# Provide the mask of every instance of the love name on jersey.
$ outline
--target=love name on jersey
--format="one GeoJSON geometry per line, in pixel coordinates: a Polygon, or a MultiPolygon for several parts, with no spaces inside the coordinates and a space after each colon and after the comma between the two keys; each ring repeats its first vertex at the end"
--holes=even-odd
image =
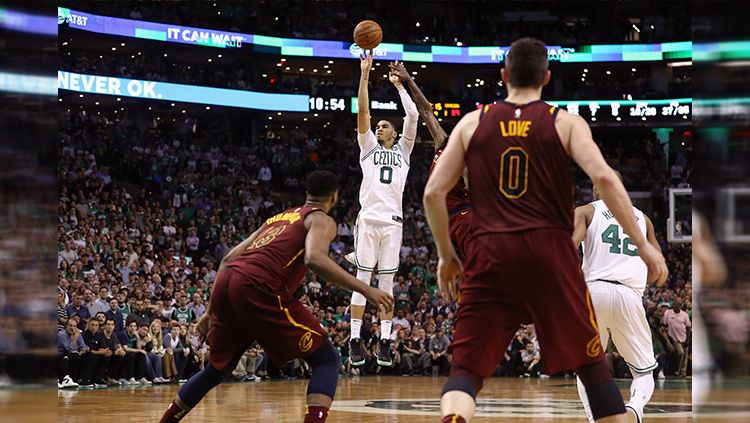
{"type": "Polygon", "coordinates": [[[508,137],[512,136],[521,137],[527,137],[528,135],[529,128],[532,122],[527,120],[511,120],[507,122],[501,121],[499,122],[501,131],[503,137],[508,137]]]}
{"type": "Polygon", "coordinates": [[[286,213],[281,213],[274,216],[266,220],[266,225],[269,225],[273,223],[279,222],[286,221],[292,224],[300,220],[302,215],[298,212],[284,212],[286,213]]]}
{"type": "Polygon", "coordinates": [[[379,165],[401,167],[402,163],[402,157],[400,153],[396,151],[385,150],[381,151],[375,151],[373,155],[374,164],[379,165]]]}

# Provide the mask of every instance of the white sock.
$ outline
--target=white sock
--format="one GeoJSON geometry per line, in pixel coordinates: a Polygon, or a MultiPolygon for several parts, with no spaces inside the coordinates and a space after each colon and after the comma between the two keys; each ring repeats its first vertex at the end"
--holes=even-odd
{"type": "Polygon", "coordinates": [[[389,340],[390,338],[392,327],[392,321],[390,320],[381,320],[381,340],[389,340]]]}
{"type": "Polygon", "coordinates": [[[630,391],[631,395],[630,399],[627,404],[633,406],[642,416],[643,409],[652,396],[655,388],[655,384],[653,376],[653,372],[643,373],[638,373],[631,371],[633,378],[630,391]]]}
{"type": "Polygon", "coordinates": [[[351,318],[351,338],[354,339],[360,339],[361,330],[362,324],[362,319],[351,318]]]}
{"type": "Polygon", "coordinates": [[[587,418],[590,423],[595,423],[593,418],[589,401],[587,394],[586,389],[580,378],[576,376],[577,387],[579,395],[585,411],[587,418]]]}

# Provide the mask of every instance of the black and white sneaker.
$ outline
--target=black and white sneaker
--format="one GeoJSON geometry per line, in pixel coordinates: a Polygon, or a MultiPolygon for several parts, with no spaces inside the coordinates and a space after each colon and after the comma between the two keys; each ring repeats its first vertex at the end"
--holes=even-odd
{"type": "Polygon", "coordinates": [[[362,348],[360,339],[352,339],[350,342],[350,353],[349,360],[352,366],[360,366],[365,364],[366,359],[362,348]]]}
{"type": "Polygon", "coordinates": [[[377,354],[377,362],[380,366],[389,367],[393,365],[392,360],[390,354],[390,340],[381,340],[379,343],[379,348],[377,354]]]}

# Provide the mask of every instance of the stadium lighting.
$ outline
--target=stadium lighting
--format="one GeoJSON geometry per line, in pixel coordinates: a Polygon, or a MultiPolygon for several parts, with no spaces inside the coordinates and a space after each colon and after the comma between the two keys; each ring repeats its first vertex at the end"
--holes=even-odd
{"type": "Polygon", "coordinates": [[[607,75],[611,75],[611,71],[607,70],[606,73],[607,75]]]}
{"type": "Polygon", "coordinates": [[[642,120],[645,121],[646,119],[645,115],[643,118],[642,116],[642,120]]]}
{"type": "Polygon", "coordinates": [[[654,25],[651,25],[650,28],[652,31],[654,29],[654,25]]]}
{"type": "Polygon", "coordinates": [[[459,48],[460,47],[464,44],[462,42],[458,41],[457,40],[456,44],[459,48]]]}
{"type": "Polygon", "coordinates": [[[186,114],[186,110],[182,110],[183,115],[185,112],[186,114]]]}
{"type": "Polygon", "coordinates": [[[96,103],[95,101],[95,105],[99,105],[101,103],[97,101],[96,103]]]}
{"type": "Polygon", "coordinates": [[[636,68],[631,68],[632,73],[633,72],[636,72],[636,68]]]}
{"type": "Polygon", "coordinates": [[[420,27],[420,22],[416,22],[416,27],[420,27]]]}
{"type": "Polygon", "coordinates": [[[318,69],[316,68],[312,70],[314,71],[312,72],[317,73],[318,71],[318,69]]]}
{"type": "Polygon", "coordinates": [[[330,74],[331,72],[330,68],[328,71],[327,69],[327,73],[330,74]]]}
{"type": "Polygon", "coordinates": [[[314,117],[318,117],[318,113],[316,113],[315,112],[314,117]]]}
{"type": "Polygon", "coordinates": [[[120,44],[123,48],[126,44],[124,42],[120,44]]]}
{"type": "Polygon", "coordinates": [[[269,116],[268,119],[271,120],[274,118],[271,116],[269,116]]]}
{"type": "Polygon", "coordinates": [[[386,78],[387,78],[387,74],[383,74],[383,77],[386,78]]]}
{"type": "Polygon", "coordinates": [[[594,117],[591,118],[592,121],[596,121],[596,118],[594,117]]]}
{"type": "Polygon", "coordinates": [[[110,50],[115,51],[117,50],[116,47],[111,47],[113,48],[110,50]]]}
{"type": "Polygon", "coordinates": [[[308,119],[306,116],[304,119],[303,117],[303,121],[307,121],[308,119]]]}
{"type": "Polygon", "coordinates": [[[175,103],[171,103],[171,106],[174,107],[175,105],[175,103]]]}
{"type": "Polygon", "coordinates": [[[632,24],[632,26],[636,31],[640,33],[641,32],[639,28],[634,24],[632,24]]]}
{"type": "Polygon", "coordinates": [[[278,21],[279,18],[277,17],[276,16],[274,20],[277,21],[278,21]]]}
{"type": "Polygon", "coordinates": [[[265,78],[267,77],[267,74],[262,74],[262,77],[265,78]]]}
{"type": "Polygon", "coordinates": [[[692,61],[677,61],[675,62],[671,62],[666,65],[670,67],[675,67],[690,66],[692,65],[692,61]]]}
{"type": "Polygon", "coordinates": [[[585,78],[581,78],[581,81],[584,82],[585,82],[585,78]]]}
{"type": "Polygon", "coordinates": [[[281,58],[280,61],[282,62],[286,62],[286,59],[285,58],[281,58]]]}
{"type": "Polygon", "coordinates": [[[117,97],[117,100],[118,102],[122,100],[121,99],[120,97],[117,97]]]}
{"type": "Polygon", "coordinates": [[[424,69],[428,66],[424,64],[423,63],[420,67],[424,69]]]}
{"type": "Polygon", "coordinates": [[[299,68],[299,71],[302,72],[304,71],[304,68],[299,68]]]}
{"type": "Polygon", "coordinates": [[[287,70],[287,71],[291,69],[288,65],[286,68],[285,66],[285,70],[287,70]]]}
{"type": "Polygon", "coordinates": [[[333,60],[329,60],[328,62],[329,64],[333,64],[335,62],[333,60]]]}
{"type": "MultiPolygon", "coordinates": [[[[329,67],[327,64],[323,66],[324,69],[328,69],[329,67]]],[[[379,63],[376,63],[376,65],[379,65],[379,63]]]]}
{"type": "Polygon", "coordinates": [[[62,44],[63,46],[67,46],[68,44],[67,40],[66,42],[63,42],[62,44]]]}
{"type": "Polygon", "coordinates": [[[206,110],[210,110],[210,106],[206,106],[205,108],[206,110]]]}
{"type": "Polygon", "coordinates": [[[467,88],[471,88],[471,84],[467,84],[467,88]]]}
{"type": "Polygon", "coordinates": [[[141,52],[140,51],[136,54],[141,55],[141,52]]]}
{"type": "Polygon", "coordinates": [[[212,59],[210,58],[207,59],[208,62],[212,62],[212,59]]]}
{"type": "Polygon", "coordinates": [[[621,121],[621,117],[619,115],[616,119],[617,121],[621,121]]]}
{"type": "Polygon", "coordinates": [[[167,57],[169,55],[166,53],[164,53],[163,57],[167,57]]]}
{"type": "Polygon", "coordinates": [[[150,106],[149,105],[148,110],[152,110],[152,107],[150,106]]]}
{"type": "Polygon", "coordinates": [[[412,71],[412,75],[417,75],[418,74],[417,71],[412,71]]]}
{"type": "Polygon", "coordinates": [[[62,98],[59,98],[59,102],[62,102],[63,101],[62,98]]]}
{"type": "Polygon", "coordinates": [[[282,63],[276,63],[278,64],[275,66],[280,67],[282,66],[282,63]]]}
{"type": "Polygon", "coordinates": [[[277,112],[277,115],[280,116],[282,115],[282,112],[277,112]]]}
{"type": "Polygon", "coordinates": [[[587,73],[588,71],[587,67],[586,69],[585,67],[583,70],[584,73],[587,73]]]}

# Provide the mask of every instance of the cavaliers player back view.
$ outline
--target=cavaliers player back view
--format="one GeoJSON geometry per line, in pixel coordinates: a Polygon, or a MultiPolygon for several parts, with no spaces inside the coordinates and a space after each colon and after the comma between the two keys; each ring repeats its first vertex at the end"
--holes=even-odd
{"type": "Polygon", "coordinates": [[[436,243],[439,257],[438,276],[440,287],[448,299],[456,298],[455,283],[461,277],[460,298],[454,340],[448,349],[453,355],[450,377],[444,388],[441,406],[444,422],[470,421],[474,413],[476,396],[486,378],[491,376],[499,360],[520,324],[533,321],[536,325],[545,373],[552,374],[575,368],[588,392],[595,420],[603,422],[627,422],[622,397],[606,366],[600,344],[595,316],[571,237],[573,225],[573,186],[570,174],[570,156],[576,161],[598,186],[606,185],[603,198],[638,247],[654,278],[667,278],[664,260],[638,229],[627,193],[614,172],[603,159],[584,120],[541,101],[541,88],[550,81],[546,46],[538,40],[523,38],[512,44],[501,73],[509,94],[506,99],[466,115],[457,125],[425,189],[424,199],[426,215],[436,243]],[[468,169],[470,198],[474,212],[466,262],[462,266],[449,239],[445,195],[456,183],[465,165],[468,169]]]}

